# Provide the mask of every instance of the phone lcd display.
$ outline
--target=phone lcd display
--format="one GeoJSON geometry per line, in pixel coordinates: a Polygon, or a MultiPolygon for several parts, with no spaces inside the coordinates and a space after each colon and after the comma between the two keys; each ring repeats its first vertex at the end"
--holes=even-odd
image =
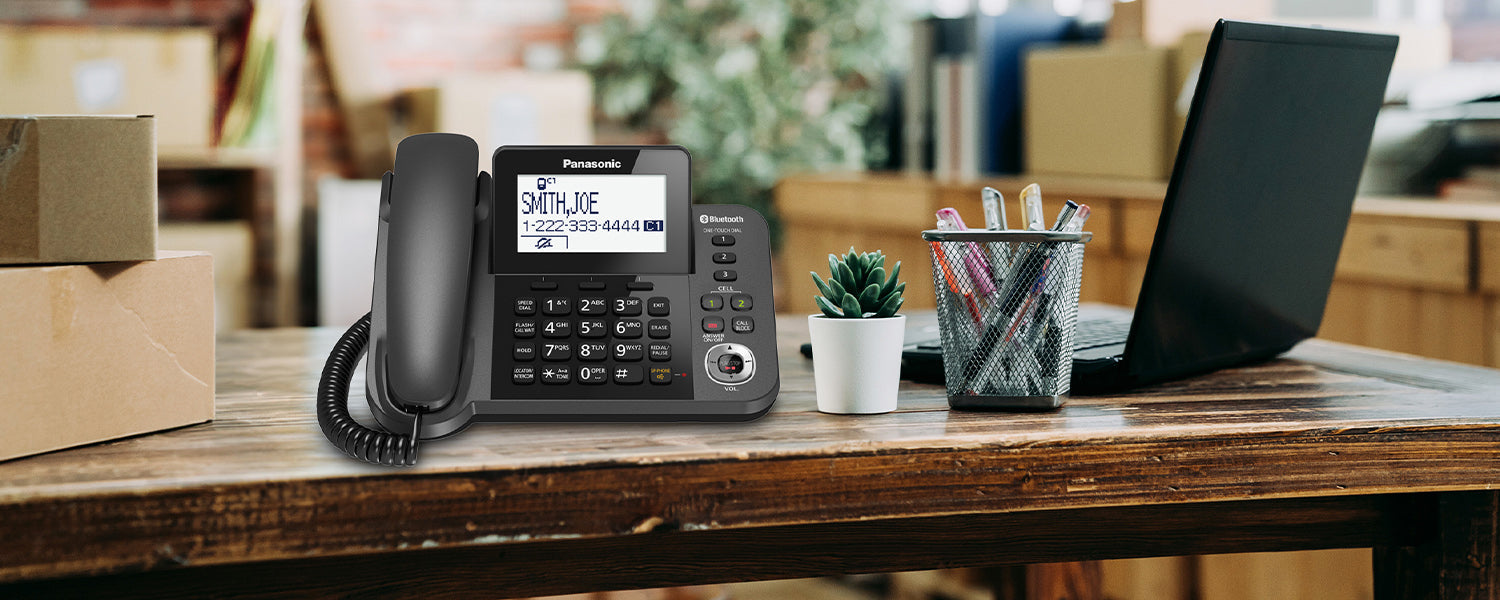
{"type": "Polygon", "coordinates": [[[524,174],[517,176],[516,221],[516,252],[521,253],[662,253],[666,251],[666,174],[610,174],[588,175],[524,174]]]}

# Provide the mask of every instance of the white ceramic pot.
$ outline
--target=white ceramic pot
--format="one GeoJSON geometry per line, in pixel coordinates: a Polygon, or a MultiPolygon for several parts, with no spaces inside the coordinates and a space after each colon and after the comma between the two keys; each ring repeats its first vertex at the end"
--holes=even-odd
{"type": "Polygon", "coordinates": [[[906,317],[901,315],[885,318],[853,319],[831,318],[819,314],[808,317],[813,356],[816,397],[818,409],[823,412],[841,414],[870,414],[890,412],[896,409],[899,384],[900,364],[906,317]]]}

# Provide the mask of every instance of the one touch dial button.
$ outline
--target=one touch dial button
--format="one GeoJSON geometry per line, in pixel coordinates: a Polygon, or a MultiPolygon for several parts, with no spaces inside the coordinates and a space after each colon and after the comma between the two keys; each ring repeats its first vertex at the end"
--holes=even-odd
{"type": "Polygon", "coordinates": [[[754,375],[755,363],[753,352],[742,344],[728,343],[721,343],[710,348],[705,357],[705,367],[710,378],[718,383],[726,385],[734,385],[746,382],[754,375]]]}

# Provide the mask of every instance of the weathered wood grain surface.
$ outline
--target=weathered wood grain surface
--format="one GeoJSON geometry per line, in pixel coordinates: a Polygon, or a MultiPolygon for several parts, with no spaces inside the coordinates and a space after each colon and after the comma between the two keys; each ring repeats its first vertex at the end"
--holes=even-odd
{"type": "MultiPolygon", "coordinates": [[[[581,549],[639,553],[643,547],[701,553],[762,532],[827,545],[827,561],[798,562],[788,554],[735,575],[671,570],[650,578],[596,570],[596,578],[656,585],[812,574],[839,564],[863,564],[870,570],[1278,548],[1273,537],[1302,538],[1288,548],[1407,544],[1373,495],[1492,489],[1500,482],[1500,372],[1314,341],[1282,359],[1110,397],[1073,398],[1059,413],[950,413],[940,387],[903,383],[899,412],[873,417],[832,416],[815,412],[811,364],[795,352],[806,336],[803,316],[779,319],[782,391],[774,412],[751,424],[529,424],[476,426],[454,438],[425,445],[419,467],[387,470],[346,460],[324,440],[316,424],[312,400],[319,368],[339,331],[286,330],[237,334],[220,340],[217,420],[210,424],[0,464],[0,582],[115,573],[162,573],[264,561],[321,561],[368,569],[367,555],[394,552],[417,564],[477,558],[463,551],[487,551],[485,560],[565,563],[581,549]],[[1325,524],[1293,523],[1269,537],[1207,541],[1180,531],[1130,537],[1129,530],[1178,511],[1203,523],[1233,516],[1247,500],[1276,500],[1264,505],[1325,524]],[[1095,524],[1119,537],[1120,547],[1024,554],[1026,536],[999,553],[978,523],[1024,531],[1053,510],[1105,519],[1095,524]],[[996,556],[844,559],[854,542],[925,550],[943,540],[905,541],[946,524],[954,532],[975,528],[970,550],[989,548],[996,556]]],[[[528,593],[577,591],[589,582],[564,580],[523,585],[528,593]]],[[[780,552],[772,536],[748,548],[780,552]]],[[[1082,539],[1075,530],[1033,540],[1082,539]]],[[[1250,517],[1249,529],[1269,522],[1250,517]]]]}

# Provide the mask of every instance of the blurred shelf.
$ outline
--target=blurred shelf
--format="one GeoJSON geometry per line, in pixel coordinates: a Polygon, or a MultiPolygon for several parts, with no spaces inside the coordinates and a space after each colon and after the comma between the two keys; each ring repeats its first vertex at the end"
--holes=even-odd
{"type": "Polygon", "coordinates": [[[182,147],[160,147],[158,151],[158,169],[192,170],[198,169],[229,170],[273,169],[277,164],[276,157],[270,149],[258,148],[204,148],[182,147]]]}

